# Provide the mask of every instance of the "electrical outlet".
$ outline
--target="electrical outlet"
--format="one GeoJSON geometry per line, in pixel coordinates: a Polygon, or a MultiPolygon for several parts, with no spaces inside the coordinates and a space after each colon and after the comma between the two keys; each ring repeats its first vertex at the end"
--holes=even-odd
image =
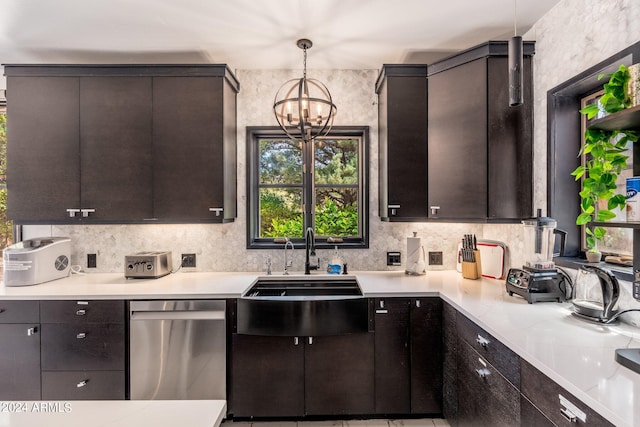
{"type": "Polygon", "coordinates": [[[443,253],[440,251],[436,252],[429,252],[428,263],[430,265],[443,265],[443,253]]]}
{"type": "Polygon", "coordinates": [[[181,258],[182,260],[182,267],[196,267],[196,254],[192,253],[188,254],[182,254],[181,258]]]}
{"type": "Polygon", "coordinates": [[[387,265],[390,266],[400,266],[401,264],[401,253],[399,252],[387,252],[387,265]]]}
{"type": "Polygon", "coordinates": [[[87,268],[97,268],[97,254],[87,254],[87,268]]]}

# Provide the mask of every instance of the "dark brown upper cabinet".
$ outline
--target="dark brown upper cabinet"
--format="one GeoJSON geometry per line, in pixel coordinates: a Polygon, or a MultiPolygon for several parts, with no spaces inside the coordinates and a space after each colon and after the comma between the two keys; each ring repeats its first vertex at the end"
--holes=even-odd
{"type": "Polygon", "coordinates": [[[427,65],[393,65],[385,64],[382,69],[376,83],[376,92],[378,96],[379,154],[379,214],[381,219],[387,221],[417,221],[424,220],[428,217],[427,181],[427,65]]]}
{"type": "Polygon", "coordinates": [[[532,56],[534,52],[534,42],[524,42],[524,104],[510,108],[508,97],[508,42],[488,42],[430,65],[428,69],[429,90],[428,97],[428,194],[429,218],[457,221],[475,220],[486,221],[503,221],[518,220],[532,215],[533,191],[533,125],[532,56]]]}
{"type": "Polygon", "coordinates": [[[6,65],[8,130],[8,216],[18,223],[73,223],[79,220],[91,223],[194,222],[232,222],[236,215],[236,95],[239,89],[237,80],[225,65],[151,65],[147,66],[109,65],[6,65]]]}

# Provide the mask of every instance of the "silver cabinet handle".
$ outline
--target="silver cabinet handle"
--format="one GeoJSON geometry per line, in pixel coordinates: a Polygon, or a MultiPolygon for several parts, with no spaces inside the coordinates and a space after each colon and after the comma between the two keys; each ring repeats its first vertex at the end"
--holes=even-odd
{"type": "Polygon", "coordinates": [[[70,209],[66,209],[66,211],[69,215],[69,217],[75,217],[77,213],[80,213],[80,209],[72,208],[70,209]]]}
{"type": "Polygon", "coordinates": [[[400,209],[401,206],[399,205],[388,205],[388,209],[391,211],[390,214],[392,216],[398,215],[397,214],[397,210],[400,209]]]}
{"type": "Polygon", "coordinates": [[[88,209],[80,209],[81,214],[82,212],[82,217],[90,217],[88,216],[92,213],[95,213],[95,209],[91,208],[86,208],[88,209]]]}
{"type": "Polygon", "coordinates": [[[384,309],[378,309],[374,312],[377,314],[388,314],[388,310],[384,309]]]}
{"type": "Polygon", "coordinates": [[[476,369],[475,371],[478,375],[481,378],[485,378],[490,375],[490,373],[489,369],[485,368],[481,368],[483,369],[476,369]]]}
{"type": "Polygon", "coordinates": [[[77,301],[76,304],[79,305],[87,305],[90,303],[87,301],[77,301]]]}
{"type": "Polygon", "coordinates": [[[568,421],[572,423],[577,423],[577,418],[575,414],[574,414],[569,410],[565,408],[561,408],[560,411],[562,416],[568,421]]]}
{"type": "Polygon", "coordinates": [[[308,337],[308,344],[311,345],[313,344],[313,337],[308,337]]]}
{"type": "Polygon", "coordinates": [[[87,315],[86,314],[86,310],[84,309],[80,309],[76,311],[76,315],[81,316],[87,315]]]}
{"type": "Polygon", "coordinates": [[[84,332],[80,332],[82,333],[78,333],[76,336],[77,339],[82,339],[86,338],[86,333],[84,332]]]}
{"type": "Polygon", "coordinates": [[[478,335],[475,341],[483,347],[486,348],[490,342],[489,341],[489,340],[485,338],[480,335],[478,335]]]}
{"type": "Polygon", "coordinates": [[[37,327],[31,327],[27,329],[27,336],[32,336],[36,334],[37,332],[37,327]]]}
{"type": "Polygon", "coordinates": [[[84,380],[76,384],[76,387],[79,388],[86,386],[89,381],[87,378],[86,380],[84,380]]]}
{"type": "Polygon", "coordinates": [[[296,345],[296,347],[299,343],[299,339],[298,337],[294,337],[294,345],[296,345]]]}
{"type": "Polygon", "coordinates": [[[438,213],[438,211],[442,208],[439,206],[430,206],[431,214],[434,215],[438,213]]]}
{"type": "Polygon", "coordinates": [[[421,307],[421,302],[420,300],[416,300],[416,307],[419,308],[421,307]]]}
{"type": "Polygon", "coordinates": [[[215,212],[216,216],[217,217],[221,215],[223,211],[223,208],[218,208],[210,207],[209,210],[211,212],[215,212]]]}
{"type": "Polygon", "coordinates": [[[379,303],[380,308],[384,308],[384,300],[380,300],[379,303]]]}

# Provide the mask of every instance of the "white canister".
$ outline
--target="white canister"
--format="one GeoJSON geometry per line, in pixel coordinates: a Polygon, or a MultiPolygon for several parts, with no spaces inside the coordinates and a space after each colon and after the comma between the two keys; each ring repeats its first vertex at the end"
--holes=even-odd
{"type": "Polygon", "coordinates": [[[640,221],[640,176],[638,177],[631,177],[626,179],[626,216],[627,222],[636,222],[640,221]]]}

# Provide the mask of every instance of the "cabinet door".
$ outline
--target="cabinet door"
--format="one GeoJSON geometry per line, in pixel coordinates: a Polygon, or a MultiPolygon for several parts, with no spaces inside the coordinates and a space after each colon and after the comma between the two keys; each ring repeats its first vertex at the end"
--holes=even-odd
{"type": "Polygon", "coordinates": [[[381,89],[379,96],[380,140],[380,216],[391,221],[399,221],[411,218],[427,218],[427,80],[424,75],[414,77],[388,77],[386,83],[381,89]]]}
{"type": "Polygon", "coordinates": [[[224,208],[224,170],[232,165],[225,164],[224,150],[223,93],[223,77],[156,77],[153,84],[154,174],[154,214],[157,219],[222,220],[225,212],[209,211],[224,208]]]}
{"type": "Polygon", "coordinates": [[[429,218],[472,219],[487,218],[487,70],[486,59],[479,59],[474,61],[452,68],[429,77],[428,144],[429,161],[428,166],[428,183],[429,218]]]}
{"type": "Polygon", "coordinates": [[[457,426],[458,401],[457,397],[457,358],[458,334],[456,325],[457,317],[457,311],[449,304],[443,302],[443,410],[443,414],[451,426],[457,426]]]}
{"type": "Polygon", "coordinates": [[[398,298],[390,298],[388,299],[376,299],[375,304],[375,413],[380,414],[409,414],[411,410],[409,352],[409,312],[411,300],[398,298]]]}
{"type": "Polygon", "coordinates": [[[370,414],[374,412],[374,332],[338,336],[306,337],[305,356],[305,414],[310,415],[347,415],[370,414]]]}
{"type": "Polygon", "coordinates": [[[443,387],[442,364],[442,300],[438,297],[428,298],[413,299],[411,308],[411,412],[415,414],[438,414],[442,412],[442,391],[443,387]]]}
{"type": "Polygon", "coordinates": [[[38,324],[0,324],[0,400],[40,400],[40,389],[40,337],[38,324]]]}
{"type": "Polygon", "coordinates": [[[524,95],[523,104],[515,108],[509,106],[508,61],[507,57],[493,57],[488,59],[488,118],[488,218],[529,218],[533,210],[533,110],[532,72],[531,57],[526,56],[523,63],[524,95]]]}
{"type": "Polygon", "coordinates": [[[236,417],[299,417],[304,415],[304,351],[303,338],[258,336],[233,334],[232,338],[231,369],[231,399],[230,412],[236,417]]]}
{"type": "Polygon", "coordinates": [[[457,365],[458,377],[458,426],[512,427],[520,425],[520,392],[508,381],[489,363],[465,342],[459,341],[457,365]]]}
{"type": "Polygon", "coordinates": [[[152,126],[151,77],[80,77],[80,133],[81,147],[80,151],[81,165],[81,208],[96,210],[90,214],[89,220],[144,220],[152,217],[152,164],[151,160],[152,126]]]}
{"type": "Polygon", "coordinates": [[[54,371],[42,373],[42,400],[124,400],[126,387],[125,384],[125,371],[83,371],[54,371]]]}
{"type": "Polygon", "coordinates": [[[9,189],[7,199],[8,218],[17,221],[47,221],[68,219],[67,209],[80,208],[80,200],[79,115],[79,79],[74,77],[9,77],[7,95],[9,107],[7,113],[7,185],[9,189]]]}

